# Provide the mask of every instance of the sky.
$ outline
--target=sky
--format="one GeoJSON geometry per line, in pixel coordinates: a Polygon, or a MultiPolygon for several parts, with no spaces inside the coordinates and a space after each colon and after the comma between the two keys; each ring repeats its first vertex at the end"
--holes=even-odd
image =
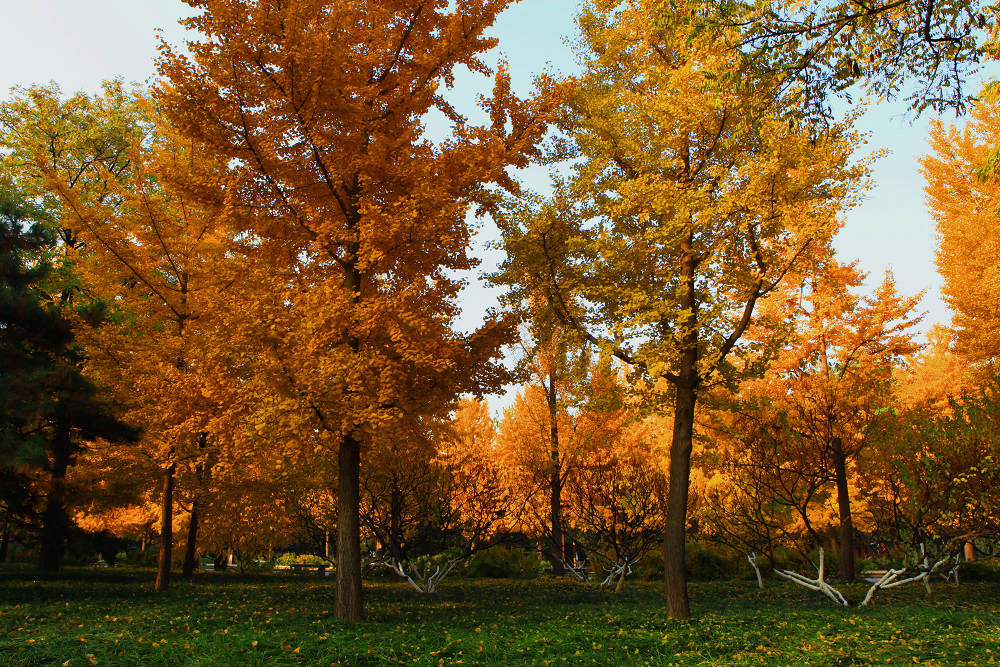
{"type": "MultiPolygon", "coordinates": [[[[185,39],[177,20],[192,13],[190,8],[178,0],[0,0],[0,96],[5,97],[12,86],[55,80],[66,93],[98,90],[102,81],[118,77],[141,83],[153,76],[158,34],[174,45],[185,39]]],[[[905,113],[905,104],[888,102],[867,110],[858,127],[869,133],[867,151],[887,149],[890,153],[875,164],[873,189],[869,191],[863,204],[845,214],[845,224],[835,244],[842,261],[856,260],[874,285],[888,269],[894,273],[899,290],[905,294],[926,293],[921,306],[928,312],[922,327],[926,329],[932,322],[949,322],[950,316],[939,295],[941,281],[934,266],[935,242],[934,223],[926,210],[918,160],[927,150],[927,129],[934,115],[928,113],[913,122],[905,113]]],[[[532,77],[547,68],[556,73],[572,74],[576,66],[565,36],[573,35],[576,0],[523,0],[500,17],[492,32],[501,42],[495,57],[507,59],[515,86],[522,93],[530,89],[532,77]]],[[[460,326],[473,329],[487,307],[495,305],[497,293],[473,279],[463,296],[465,309],[460,326]]],[[[472,106],[475,93],[488,83],[482,76],[458,76],[454,93],[461,109],[472,106]]],[[[477,237],[477,253],[484,259],[480,271],[492,271],[501,256],[485,246],[497,233],[487,221],[477,237]]],[[[529,187],[544,189],[548,178],[537,168],[522,176],[529,187]]],[[[953,116],[946,116],[945,122],[957,122],[953,116]]]]}

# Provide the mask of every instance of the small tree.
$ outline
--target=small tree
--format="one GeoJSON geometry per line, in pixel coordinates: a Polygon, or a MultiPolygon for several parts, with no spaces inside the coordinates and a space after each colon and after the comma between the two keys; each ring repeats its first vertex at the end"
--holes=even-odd
{"type": "Polygon", "coordinates": [[[389,473],[393,483],[382,499],[387,507],[369,509],[370,525],[385,549],[384,563],[421,593],[431,593],[470,556],[499,543],[515,530],[522,518],[523,499],[513,486],[510,472],[496,454],[495,429],[485,402],[464,398],[459,402],[452,421],[439,431],[434,441],[438,451],[423,470],[405,475],[389,473]]]}
{"type": "Polygon", "coordinates": [[[585,549],[589,560],[606,572],[601,587],[614,585],[615,592],[620,591],[632,569],[662,538],[664,479],[654,453],[655,447],[651,442],[655,435],[651,424],[641,422],[620,413],[613,415],[606,413],[588,414],[583,418],[604,420],[602,434],[591,441],[568,485],[568,494],[572,499],[570,517],[571,534],[585,549]]]}

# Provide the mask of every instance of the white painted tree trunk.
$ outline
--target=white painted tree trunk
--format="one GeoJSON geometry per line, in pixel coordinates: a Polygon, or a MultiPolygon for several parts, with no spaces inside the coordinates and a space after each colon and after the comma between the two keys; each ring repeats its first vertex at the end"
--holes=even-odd
{"type": "Polygon", "coordinates": [[[757,561],[757,557],[755,552],[750,552],[752,553],[746,555],[749,562],[753,568],[756,576],[758,587],[762,589],[764,586],[761,573],[757,561]]]}
{"type": "Polygon", "coordinates": [[[948,563],[955,559],[955,566],[952,570],[957,584],[957,569],[960,558],[959,554],[950,553],[931,565],[925,547],[921,543],[921,552],[917,567],[905,567],[886,571],[870,588],[860,606],[869,606],[877,591],[895,587],[919,581],[923,583],[928,594],[931,594],[930,581],[931,576],[948,563]],[[901,579],[905,575],[910,575],[901,579]]]}
{"type": "Polygon", "coordinates": [[[627,560],[623,563],[615,562],[606,570],[608,573],[605,579],[600,583],[600,588],[605,588],[617,580],[616,592],[620,590],[624,580],[627,575],[631,574],[631,570],[632,561],[627,560]]]}
{"type": "Polygon", "coordinates": [[[800,574],[785,570],[774,569],[775,574],[796,584],[815,591],[820,592],[836,603],[846,607],[848,603],[841,593],[824,581],[825,572],[824,555],[824,550],[820,547],[819,552],[818,576],[814,579],[810,579],[800,574]]]}
{"type": "Polygon", "coordinates": [[[566,572],[572,575],[580,581],[588,584],[590,580],[590,573],[586,566],[577,566],[567,562],[563,559],[561,559],[566,572]]]}
{"type": "Polygon", "coordinates": [[[383,563],[397,574],[407,580],[415,590],[421,593],[430,594],[435,593],[439,588],[441,584],[465,558],[453,558],[442,564],[435,565],[431,563],[426,564],[422,570],[415,566],[410,566],[408,571],[406,563],[391,559],[383,563]]]}

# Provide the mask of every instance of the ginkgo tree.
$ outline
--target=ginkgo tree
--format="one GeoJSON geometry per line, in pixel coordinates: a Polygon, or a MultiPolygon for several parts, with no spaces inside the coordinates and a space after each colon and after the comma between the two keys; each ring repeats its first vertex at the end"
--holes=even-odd
{"type": "Polygon", "coordinates": [[[841,580],[850,581],[855,577],[854,554],[855,535],[851,509],[851,470],[866,447],[883,411],[893,408],[894,369],[919,348],[913,339],[913,327],[923,317],[915,311],[920,297],[904,297],[897,292],[890,273],[869,297],[856,294],[864,275],[853,266],[830,262],[823,273],[810,279],[810,288],[801,293],[795,334],[775,362],[768,377],[748,387],[748,393],[759,391],[759,399],[768,401],[780,412],[785,428],[812,451],[808,456],[819,464],[819,479],[827,478],[835,484],[839,527],[839,563],[841,580]]]}
{"type": "Polygon", "coordinates": [[[538,538],[542,553],[552,566],[554,575],[561,576],[566,572],[565,503],[563,491],[577,463],[582,439],[586,437],[587,425],[576,418],[576,411],[582,398],[592,360],[586,345],[581,346],[574,332],[534,318],[523,331],[525,356],[520,362],[528,380],[517,394],[511,407],[505,410],[498,432],[499,452],[514,472],[514,478],[526,502],[526,530],[538,538]]]}
{"type": "Polygon", "coordinates": [[[496,389],[503,372],[490,361],[510,333],[494,319],[469,336],[453,330],[462,282],[457,273],[476,265],[468,253],[472,230],[468,214],[473,206],[486,210],[497,204],[497,188],[516,189],[507,167],[525,166],[535,153],[549,104],[547,96],[524,101],[512,94],[507,69],[497,69],[493,93],[481,101],[489,122],[483,125],[470,124],[445,98],[459,67],[489,75],[483,55],[497,43],[484,33],[511,0],[464,0],[456,4],[415,0],[299,0],[187,0],[201,13],[183,23],[201,38],[188,43],[188,54],[163,46],[157,99],[174,125],[218,154],[231,170],[217,188],[225,192],[239,243],[232,249],[248,259],[243,286],[233,297],[250,317],[233,319],[231,329],[255,359],[260,380],[295,402],[338,459],[337,618],[362,618],[360,542],[358,506],[361,451],[373,430],[385,428],[432,395],[496,389]],[[452,125],[444,140],[435,143],[426,137],[424,123],[431,112],[441,112],[452,125]]]}
{"type": "Polygon", "coordinates": [[[551,199],[508,216],[504,231],[508,256],[504,279],[522,294],[544,297],[563,318],[599,348],[669,386],[669,390],[647,392],[652,404],[674,401],[665,538],[665,572],[668,613],[677,618],[689,616],[684,557],[693,424],[698,397],[710,383],[735,379],[757,366],[770,342],[741,345],[739,340],[755,318],[758,301],[780,286],[793,268],[803,270],[827,244],[838,227],[837,214],[850,203],[865,172],[864,164],[849,157],[860,140],[847,124],[833,124],[821,133],[790,121],[766,71],[748,70],[742,78],[712,77],[738,58],[715,30],[692,31],[699,5],[682,5],[663,17],[656,1],[617,3],[602,0],[585,5],[580,16],[580,52],[586,71],[561,120],[565,154],[574,158],[571,176],[559,183],[551,199]],[[581,315],[567,306],[573,297],[585,306],[581,315]]]}
{"type": "MultiPolygon", "coordinates": [[[[832,117],[831,98],[841,96],[851,103],[853,94],[863,91],[881,100],[902,98],[917,114],[926,109],[965,111],[974,98],[969,83],[987,60],[997,57],[997,5],[987,0],[877,0],[861,3],[850,0],[769,0],[749,3],[711,3],[700,25],[704,27],[715,23],[742,28],[729,46],[750,56],[746,62],[768,67],[782,79],[784,86],[799,88],[798,107],[813,116],[832,117]]],[[[670,4],[662,3],[664,12],[669,11],[670,4]]]]}
{"type": "Polygon", "coordinates": [[[621,590],[626,578],[662,537],[663,529],[662,498],[665,478],[660,444],[663,421],[659,416],[643,417],[628,400],[624,374],[606,360],[592,367],[588,380],[587,395],[576,416],[577,430],[584,434],[573,473],[567,480],[568,510],[568,533],[585,549],[588,561],[604,587],[614,586],[616,592],[621,590]]]}
{"type": "MultiPolygon", "coordinates": [[[[42,561],[45,567],[56,570],[61,562],[66,533],[70,526],[64,505],[68,495],[67,479],[86,444],[76,437],[75,421],[95,420],[106,411],[87,404],[84,395],[94,389],[89,380],[96,379],[88,365],[89,352],[82,343],[95,327],[106,321],[108,314],[106,304],[85,293],[83,282],[76,268],[76,259],[85,244],[64,223],[65,210],[58,194],[48,186],[48,173],[58,173],[81,200],[115,206],[116,199],[111,182],[130,173],[128,145],[143,136],[146,125],[143,111],[120,82],[107,82],[101,94],[89,95],[80,93],[65,99],[55,84],[12,89],[11,98],[0,105],[0,189],[5,190],[0,199],[6,199],[8,189],[29,201],[33,220],[49,239],[43,251],[37,252],[31,261],[50,268],[44,281],[36,285],[37,305],[61,322],[72,343],[52,359],[60,357],[64,360],[62,386],[49,396],[58,399],[51,414],[61,426],[54,429],[58,437],[51,439],[48,488],[42,531],[42,561]]],[[[32,392],[55,390],[47,381],[35,380],[32,392]]],[[[27,395],[9,378],[6,388],[23,400],[27,395]]],[[[28,344],[30,337],[14,335],[11,340],[24,339],[17,345],[28,344]]],[[[46,328],[37,322],[30,327],[40,334],[46,328]]],[[[23,409],[22,419],[32,411],[23,409]]],[[[17,364],[4,364],[13,370],[17,364]]],[[[16,325],[6,329],[16,331],[16,325]]]]}
{"type": "Polygon", "coordinates": [[[921,160],[929,211],[936,222],[938,236],[937,265],[944,282],[942,293],[953,314],[953,321],[959,350],[965,357],[974,361],[986,361],[1000,356],[1000,266],[996,261],[1000,248],[1000,224],[996,213],[1000,204],[1000,179],[985,171],[1000,140],[1000,99],[996,86],[986,86],[982,100],[973,108],[968,122],[963,128],[948,126],[940,121],[932,121],[930,132],[931,153],[921,160]]]}
{"type": "Polygon", "coordinates": [[[53,190],[63,199],[64,224],[83,245],[73,258],[91,296],[119,309],[118,324],[106,326],[88,337],[91,363],[128,403],[130,418],[144,426],[143,451],[162,472],[159,567],[156,590],[169,587],[175,479],[178,468],[203,465],[208,452],[210,425],[225,393],[226,380],[212,381],[217,376],[208,349],[218,338],[212,324],[222,305],[220,294],[235,281],[236,260],[227,252],[222,199],[212,200],[207,184],[216,182],[226,168],[211,153],[160,123],[147,141],[129,146],[131,171],[127,180],[104,172],[111,198],[84,198],[62,174],[45,166],[53,190]]]}

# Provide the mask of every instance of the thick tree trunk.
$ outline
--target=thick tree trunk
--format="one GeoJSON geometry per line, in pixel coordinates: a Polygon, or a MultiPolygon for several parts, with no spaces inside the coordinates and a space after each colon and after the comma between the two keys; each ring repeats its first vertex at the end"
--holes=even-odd
{"type": "Polygon", "coordinates": [[[363,620],[360,541],[359,499],[360,457],[361,444],[353,435],[348,435],[341,443],[338,455],[338,509],[336,578],[337,582],[335,610],[335,618],[354,621],[363,620]]]}
{"type": "Polygon", "coordinates": [[[854,532],[851,514],[851,509],[846,466],[846,458],[841,439],[837,437],[831,441],[831,446],[837,490],[838,509],[840,517],[839,544],[839,559],[840,577],[842,581],[853,581],[855,576],[854,532]]]}
{"type": "Polygon", "coordinates": [[[182,577],[187,578],[192,578],[197,564],[197,549],[196,545],[199,517],[197,500],[193,500],[189,520],[185,550],[185,555],[182,570],[182,577]]]}
{"type": "MultiPolygon", "coordinates": [[[[676,386],[676,395],[672,442],[670,452],[668,497],[664,541],[664,573],[667,613],[670,618],[681,619],[690,617],[685,562],[686,524],[696,391],[693,384],[676,386]]],[[[694,358],[685,364],[694,369],[694,358]]],[[[695,357],[690,352],[683,357],[695,357]]]]}
{"type": "Polygon", "coordinates": [[[60,569],[62,563],[69,524],[69,519],[65,511],[66,475],[71,455],[71,443],[68,423],[61,418],[57,421],[55,436],[52,443],[52,453],[51,476],[49,481],[40,537],[40,554],[39,567],[44,570],[55,571],[60,569]]]}
{"type": "Polygon", "coordinates": [[[688,502],[694,419],[699,380],[698,363],[699,318],[695,276],[697,261],[693,248],[693,238],[689,235],[681,244],[681,274],[685,289],[679,301],[686,313],[680,325],[684,329],[676,376],[674,380],[676,395],[672,439],[670,453],[667,507],[664,536],[664,573],[667,613],[670,618],[681,619],[690,617],[685,564],[686,523],[688,502]]]}
{"type": "Polygon", "coordinates": [[[172,554],[173,532],[172,522],[173,516],[173,500],[175,463],[171,463],[164,471],[160,518],[161,522],[160,541],[158,560],[158,567],[154,590],[160,592],[169,589],[172,554]]]}
{"type": "Polygon", "coordinates": [[[551,555],[549,559],[552,563],[554,575],[561,576],[565,574],[565,555],[563,551],[563,537],[561,495],[562,486],[561,469],[562,462],[561,458],[558,427],[558,410],[555,373],[551,372],[549,376],[549,381],[546,389],[549,419],[550,459],[551,470],[549,477],[550,503],[550,515],[551,525],[549,550],[551,555]]]}

